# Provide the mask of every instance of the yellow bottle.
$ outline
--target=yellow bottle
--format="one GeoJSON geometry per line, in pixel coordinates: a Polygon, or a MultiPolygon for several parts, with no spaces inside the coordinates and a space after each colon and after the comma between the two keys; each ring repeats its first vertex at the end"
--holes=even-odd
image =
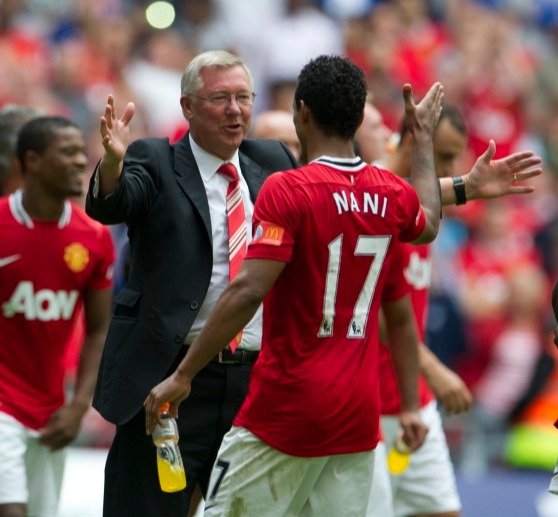
{"type": "Polygon", "coordinates": [[[160,409],[161,417],[163,424],[157,424],[153,433],[153,440],[157,448],[157,463],[160,486],[164,492],[176,492],[182,490],[186,487],[186,477],[181,455],[178,445],[178,430],[176,422],[168,412],[169,404],[165,403],[160,409]]]}
{"type": "Polygon", "coordinates": [[[161,489],[165,492],[174,492],[182,490],[186,487],[186,478],[184,469],[181,458],[173,458],[174,451],[166,444],[163,444],[157,448],[157,462],[158,472],[161,489]]]}
{"type": "Polygon", "coordinates": [[[389,472],[394,475],[400,475],[406,470],[409,464],[411,456],[411,450],[404,442],[400,434],[395,440],[395,441],[388,453],[387,462],[389,472]]]}

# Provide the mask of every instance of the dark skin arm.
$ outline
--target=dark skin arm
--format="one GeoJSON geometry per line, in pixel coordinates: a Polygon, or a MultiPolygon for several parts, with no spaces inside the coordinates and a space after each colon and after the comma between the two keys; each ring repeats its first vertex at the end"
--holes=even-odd
{"type": "Polygon", "coordinates": [[[173,417],[178,418],[178,405],[190,395],[192,379],[210,360],[216,356],[251,319],[278,277],[286,266],[285,262],[257,259],[244,260],[240,271],[233,281],[223,292],[199,335],[189,348],[188,352],[172,375],[153,388],[144,402],[146,417],[146,432],[150,435],[160,420],[159,409],[164,402],[170,402],[170,413],[173,417]]]}
{"type": "Polygon", "coordinates": [[[424,375],[428,384],[441,404],[447,414],[452,415],[462,413],[468,411],[472,404],[472,395],[462,379],[455,373],[443,364],[439,360],[425,344],[419,345],[419,358],[421,371],[424,375]]]}
{"type": "Polygon", "coordinates": [[[418,338],[410,296],[408,295],[393,302],[384,302],[382,306],[383,318],[385,322],[385,330],[390,346],[392,360],[397,378],[401,400],[400,424],[403,431],[403,440],[412,452],[422,445],[428,431],[419,414],[418,387],[419,364],[418,347],[418,338]]]}
{"type": "MultiPolygon", "coordinates": [[[[426,345],[417,341],[419,365],[420,371],[424,376],[428,384],[448,415],[461,413],[469,410],[472,403],[472,395],[465,384],[460,377],[442,363],[437,358],[426,345]]],[[[389,346],[386,324],[383,311],[380,311],[379,326],[380,341],[385,346],[389,346]]],[[[418,341],[418,334],[416,338],[418,341]]]]}
{"type": "Polygon", "coordinates": [[[435,170],[432,137],[440,114],[443,95],[443,86],[439,83],[435,83],[426,94],[419,104],[415,104],[412,97],[412,90],[410,85],[406,84],[403,89],[403,95],[405,103],[405,123],[413,138],[413,142],[411,154],[411,182],[417,194],[426,218],[426,224],[422,233],[413,243],[418,244],[431,242],[436,237],[439,226],[441,211],[441,202],[440,185],[435,170]]]}
{"type": "Polygon", "coordinates": [[[80,355],[74,396],[71,403],[60,408],[53,413],[45,426],[40,431],[40,442],[48,446],[54,451],[62,448],[69,444],[78,434],[83,417],[90,406],[96,382],[100,360],[110,319],[112,296],[112,289],[108,289],[87,291],[84,296],[84,311],[86,327],[86,334],[80,355]]]}

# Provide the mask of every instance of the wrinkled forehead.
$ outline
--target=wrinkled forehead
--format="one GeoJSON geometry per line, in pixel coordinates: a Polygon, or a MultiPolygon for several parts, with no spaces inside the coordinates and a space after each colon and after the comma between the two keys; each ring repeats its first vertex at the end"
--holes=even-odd
{"type": "Polygon", "coordinates": [[[229,92],[236,91],[252,91],[252,86],[248,75],[242,66],[237,65],[229,67],[206,67],[200,71],[200,75],[202,82],[202,91],[225,91],[229,92]]]}

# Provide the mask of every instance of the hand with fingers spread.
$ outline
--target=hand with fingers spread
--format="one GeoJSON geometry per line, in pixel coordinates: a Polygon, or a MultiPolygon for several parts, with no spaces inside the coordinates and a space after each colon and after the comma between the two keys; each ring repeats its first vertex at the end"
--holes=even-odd
{"type": "Polygon", "coordinates": [[[412,90],[410,84],[404,84],[403,93],[405,108],[405,123],[407,128],[412,136],[411,165],[411,183],[417,194],[425,216],[426,222],[424,230],[419,239],[413,241],[414,245],[430,242],[436,237],[441,217],[441,200],[440,185],[436,174],[433,150],[433,143],[432,138],[442,109],[443,87],[440,82],[435,82],[422,100],[416,105],[413,99],[412,90]]]}
{"type": "Polygon", "coordinates": [[[135,105],[131,102],[128,103],[124,112],[120,118],[117,117],[115,104],[113,96],[109,95],[104,115],[101,117],[100,130],[102,138],[102,142],[105,152],[102,158],[99,166],[100,176],[100,186],[99,191],[101,196],[104,197],[113,192],[118,182],[123,166],[123,161],[129,142],[129,126],[135,111],[135,105]]]}
{"type": "Polygon", "coordinates": [[[434,132],[436,126],[442,109],[443,87],[441,83],[435,82],[431,87],[427,93],[419,103],[415,104],[413,97],[413,92],[410,84],[405,84],[403,88],[403,96],[405,104],[405,123],[407,128],[414,138],[417,138],[421,133],[430,138],[434,132]]]}
{"type": "Polygon", "coordinates": [[[129,125],[133,117],[136,108],[132,102],[128,103],[122,117],[118,118],[117,116],[115,104],[113,96],[109,95],[104,115],[101,118],[100,131],[101,133],[103,146],[105,150],[105,155],[104,159],[114,162],[119,162],[123,160],[129,141],[129,125]]]}
{"type": "Polygon", "coordinates": [[[490,140],[487,150],[478,158],[469,174],[463,176],[465,187],[466,199],[490,199],[512,194],[526,194],[534,191],[534,187],[522,183],[527,180],[542,174],[540,166],[542,160],[531,151],[518,152],[497,160],[492,160],[496,150],[496,146],[493,140],[490,140]]]}

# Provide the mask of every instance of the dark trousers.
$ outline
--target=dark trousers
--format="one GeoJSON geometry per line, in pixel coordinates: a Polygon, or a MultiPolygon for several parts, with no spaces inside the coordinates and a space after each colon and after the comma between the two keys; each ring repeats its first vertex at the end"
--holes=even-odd
{"type": "MultiPolygon", "coordinates": [[[[180,437],[179,444],[186,472],[187,486],[182,492],[168,493],[162,492],[159,485],[156,460],[156,450],[151,437],[145,434],[145,414],[143,408],[127,423],[118,427],[108,455],[105,470],[104,502],[103,517],[186,517],[195,485],[199,484],[205,497],[207,492],[210,475],[224,434],[230,429],[232,422],[246,395],[252,364],[221,364],[211,361],[194,379],[190,396],[179,407],[178,425],[180,437]]],[[[169,373],[173,371],[184,354],[180,354],[169,373]]]]}

